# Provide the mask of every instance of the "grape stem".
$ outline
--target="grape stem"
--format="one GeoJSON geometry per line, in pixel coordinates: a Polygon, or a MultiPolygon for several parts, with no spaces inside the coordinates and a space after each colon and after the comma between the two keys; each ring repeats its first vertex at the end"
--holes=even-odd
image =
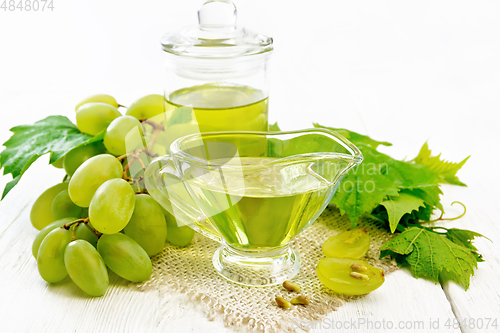
{"type": "Polygon", "coordinates": [[[123,168],[123,174],[122,178],[132,184],[135,184],[139,190],[135,194],[148,193],[146,189],[141,189],[140,183],[145,179],[141,176],[137,179],[133,178],[131,174],[130,177],[128,174],[131,167],[136,161],[140,164],[143,170],[146,170],[147,167],[141,159],[140,157],[142,153],[144,153],[149,156],[153,158],[158,156],[151,153],[150,150],[155,144],[158,138],[160,132],[164,130],[164,126],[151,121],[143,117],[140,121],[142,125],[147,124],[153,127],[153,131],[151,139],[149,143],[146,147],[139,148],[134,151],[125,154],[116,158],[123,163],[126,159],[127,161],[123,168]]]}
{"type": "Polygon", "coordinates": [[[145,152],[148,156],[152,156],[149,151],[149,147],[153,147],[163,126],[145,120],[144,122],[150,123],[155,125],[153,126],[155,128],[153,132],[151,140],[147,147],[140,148],[134,151],[118,157],[118,160],[124,160],[125,158],[129,158],[128,161],[123,170],[123,179],[128,180],[133,179],[127,175],[130,168],[135,161],[138,161],[143,169],[144,171],[147,168],[143,161],[140,158],[141,153],[145,152]],[[155,127],[155,126],[161,126],[161,128],[155,127]]]}
{"type": "Polygon", "coordinates": [[[89,221],[85,221],[87,222],[83,222],[85,226],[99,238],[102,236],[102,233],[99,232],[95,229],[89,225],[89,221]]]}
{"type": "Polygon", "coordinates": [[[84,218],[86,219],[78,219],[74,221],[68,222],[61,227],[67,230],[70,230],[71,227],[74,226],[71,231],[72,233],[72,235],[71,242],[76,240],[76,228],[77,228],[79,224],[88,222],[89,220],[89,218],[84,218]]]}
{"type": "Polygon", "coordinates": [[[140,158],[136,158],[139,163],[140,163],[142,168],[145,170],[146,170],[146,167],[144,163],[140,158]]]}
{"type": "Polygon", "coordinates": [[[132,152],[116,157],[119,161],[122,161],[129,157],[134,156],[139,152],[144,153],[151,157],[157,157],[157,155],[154,155],[149,152],[146,146],[143,148],[137,149],[136,151],[132,152]]]}
{"type": "Polygon", "coordinates": [[[129,156],[129,153],[122,155],[116,158],[119,160],[120,161],[121,161],[125,159],[129,156]]]}
{"type": "Polygon", "coordinates": [[[139,120],[142,124],[143,123],[147,124],[151,126],[156,130],[156,129],[160,130],[164,130],[165,129],[163,125],[159,124],[158,124],[147,119],[145,118],[143,118],[139,120]]]}
{"type": "Polygon", "coordinates": [[[153,147],[157,140],[158,136],[158,135],[162,129],[156,128],[154,128],[154,129],[151,140],[148,145],[148,147],[153,147]]]}
{"type": "Polygon", "coordinates": [[[77,224],[84,223],[89,221],[89,218],[84,218],[86,219],[78,219],[67,223],[62,226],[63,229],[69,230],[71,226],[77,224]]]}
{"type": "Polygon", "coordinates": [[[133,179],[127,175],[127,173],[131,166],[135,161],[136,160],[135,156],[132,156],[128,161],[128,162],[125,166],[123,170],[123,179],[128,180],[126,181],[131,180],[133,179]]]}
{"type": "Polygon", "coordinates": [[[145,180],[144,179],[143,175],[138,177],[140,178],[127,180],[130,185],[135,185],[137,188],[137,192],[136,190],[135,194],[149,194],[147,190],[143,188],[144,186],[141,187],[141,181],[145,180]]]}
{"type": "Polygon", "coordinates": [[[76,234],[76,229],[79,225],[79,224],[83,222],[77,222],[72,229],[72,235],[71,242],[75,241],[77,239],[76,234]]]}
{"type": "MultiPolygon", "coordinates": [[[[140,121],[143,126],[143,130],[145,131],[144,124],[147,124],[153,127],[153,131],[152,138],[149,144],[148,143],[148,147],[153,147],[157,139],[159,132],[165,130],[165,127],[162,125],[151,121],[145,118],[140,119],[140,121]]],[[[149,156],[151,156],[150,153],[149,156]]]]}

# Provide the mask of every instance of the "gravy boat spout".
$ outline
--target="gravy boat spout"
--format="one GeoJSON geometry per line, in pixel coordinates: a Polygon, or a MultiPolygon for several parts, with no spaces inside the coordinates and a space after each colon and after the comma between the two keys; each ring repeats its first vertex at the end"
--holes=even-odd
{"type": "Polygon", "coordinates": [[[189,135],[175,141],[170,148],[171,154],[158,158],[149,165],[145,175],[146,189],[168,211],[179,226],[187,225],[206,236],[218,241],[223,245],[214,255],[213,263],[216,269],[223,277],[240,284],[255,286],[263,286],[276,284],[292,277],[298,272],[300,261],[298,254],[289,247],[290,240],[315,221],[330,201],[341,181],[347,172],[362,161],[362,155],[359,149],[339,134],[325,129],[309,129],[300,131],[282,132],[217,132],[189,135]]]}

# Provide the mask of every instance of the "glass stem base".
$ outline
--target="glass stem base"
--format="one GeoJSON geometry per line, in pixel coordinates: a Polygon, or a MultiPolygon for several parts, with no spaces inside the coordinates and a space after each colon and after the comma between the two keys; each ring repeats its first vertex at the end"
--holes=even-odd
{"type": "Polygon", "coordinates": [[[230,281],[241,285],[250,286],[258,286],[262,287],[276,285],[292,278],[297,274],[300,268],[300,258],[298,254],[287,245],[276,249],[268,250],[240,250],[225,244],[215,252],[213,258],[213,264],[218,273],[230,281]]]}

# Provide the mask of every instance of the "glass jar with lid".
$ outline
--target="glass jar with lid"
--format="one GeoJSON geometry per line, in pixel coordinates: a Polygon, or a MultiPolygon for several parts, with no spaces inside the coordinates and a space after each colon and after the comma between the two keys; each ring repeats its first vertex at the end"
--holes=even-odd
{"type": "Polygon", "coordinates": [[[167,122],[171,127],[176,126],[170,132],[178,137],[195,132],[232,131],[266,131],[268,127],[268,108],[269,86],[268,71],[269,59],[273,49],[273,39],[257,33],[236,24],[237,9],[231,0],[206,0],[198,11],[198,25],[184,28],[167,34],[162,37],[161,42],[165,57],[165,94],[167,117],[167,122]]]}

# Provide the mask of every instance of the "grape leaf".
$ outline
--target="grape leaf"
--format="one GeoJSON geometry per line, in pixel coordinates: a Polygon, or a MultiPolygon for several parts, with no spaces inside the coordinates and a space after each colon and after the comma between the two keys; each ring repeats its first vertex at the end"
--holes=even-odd
{"type": "Polygon", "coordinates": [[[353,227],[356,225],[358,218],[366,212],[370,212],[379,204],[389,196],[394,196],[398,195],[400,189],[425,189],[437,185],[441,179],[425,167],[413,163],[396,160],[378,151],[374,148],[368,145],[359,142],[356,146],[362,151],[364,158],[363,162],[347,174],[338,189],[331,202],[336,205],[340,209],[342,214],[346,214],[349,218],[353,227]]]}
{"type": "Polygon", "coordinates": [[[9,191],[17,184],[22,176],[34,161],[46,153],[51,153],[50,159],[50,163],[57,161],[62,157],[70,150],[80,145],[88,144],[99,140],[103,140],[104,131],[94,137],[79,131],[77,127],[67,118],[63,116],[50,116],[31,125],[23,125],[12,128],[11,131],[14,133],[9,140],[4,143],[5,148],[0,154],[0,163],[4,169],[3,174],[12,174],[13,180],[8,183],[5,187],[2,195],[2,199],[6,196],[9,191]]]}
{"type": "Polygon", "coordinates": [[[404,228],[408,227],[409,225],[413,223],[413,224],[418,223],[422,221],[429,221],[432,215],[433,211],[435,207],[430,205],[424,202],[424,206],[420,206],[418,210],[414,211],[410,214],[403,216],[403,217],[400,221],[403,225],[403,229],[399,231],[404,231],[404,228]]]}
{"type": "Polygon", "coordinates": [[[389,224],[391,232],[394,233],[399,222],[404,215],[413,211],[419,209],[419,207],[424,206],[424,200],[418,197],[406,192],[401,192],[396,196],[390,196],[385,200],[380,203],[382,205],[386,208],[388,216],[389,224]]]}
{"type": "Polygon", "coordinates": [[[418,199],[419,197],[424,203],[415,209],[407,212],[401,216],[398,222],[396,222],[397,218],[393,218],[390,222],[387,206],[381,204],[374,209],[367,217],[373,217],[379,222],[379,225],[385,227],[392,232],[396,230],[401,232],[405,230],[410,224],[414,224],[420,221],[429,221],[435,208],[438,208],[443,211],[439,196],[442,192],[438,185],[433,186],[428,186],[411,189],[404,189],[399,193],[406,193],[418,199]]]}
{"type": "Polygon", "coordinates": [[[277,122],[273,123],[275,124],[270,124],[269,127],[269,131],[281,131],[281,129],[279,127],[277,122]]]}
{"type": "Polygon", "coordinates": [[[467,247],[472,250],[477,251],[477,249],[472,243],[473,239],[477,237],[486,237],[476,232],[468,230],[452,228],[448,229],[447,230],[446,237],[448,238],[455,243],[467,247]]]}
{"type": "Polygon", "coordinates": [[[323,128],[331,130],[338,133],[347,139],[351,142],[356,145],[356,144],[361,143],[366,144],[376,149],[379,145],[390,146],[393,145],[388,142],[378,141],[371,138],[367,136],[363,135],[344,129],[339,128],[335,128],[323,126],[317,123],[313,123],[314,127],[319,128],[323,128]]]}
{"type": "Polygon", "coordinates": [[[430,186],[415,188],[411,190],[412,194],[417,196],[424,200],[427,204],[433,207],[435,207],[444,212],[444,209],[440,201],[440,195],[443,194],[443,193],[439,187],[439,185],[434,185],[436,186],[430,186]]]}
{"type": "Polygon", "coordinates": [[[457,171],[463,166],[470,156],[466,158],[459,163],[455,163],[446,161],[440,159],[441,154],[435,156],[431,156],[431,151],[428,147],[427,141],[422,147],[418,155],[414,160],[417,164],[425,166],[432,171],[443,180],[440,182],[445,182],[451,184],[463,186],[467,186],[460,181],[456,175],[457,171]]]}
{"type": "Polygon", "coordinates": [[[470,283],[470,276],[474,274],[474,268],[477,268],[477,262],[471,250],[465,246],[459,245],[453,242],[446,237],[436,232],[424,228],[416,227],[412,227],[402,233],[381,247],[381,257],[388,255],[395,257],[400,256],[398,260],[404,260],[410,267],[412,274],[416,277],[420,277],[427,278],[437,283],[441,277],[442,280],[452,280],[463,286],[467,291],[470,283]]]}
{"type": "Polygon", "coordinates": [[[362,163],[349,172],[343,179],[331,201],[334,204],[338,207],[343,215],[347,215],[351,222],[351,226],[355,228],[358,218],[366,212],[370,212],[389,195],[397,195],[399,187],[388,174],[388,156],[380,153],[374,149],[366,145],[358,144],[358,148],[363,152],[364,159],[362,163]]]}
{"type": "Polygon", "coordinates": [[[478,249],[473,245],[472,241],[477,237],[483,237],[489,239],[481,234],[473,231],[461,229],[451,228],[447,229],[446,237],[456,244],[461,245],[470,249],[476,258],[478,262],[483,262],[482,256],[478,254],[478,249]]]}
{"type": "MultiPolygon", "coordinates": [[[[407,228],[421,221],[429,221],[432,215],[434,207],[429,205],[424,202],[424,205],[419,207],[419,208],[403,215],[396,226],[396,231],[403,232],[407,228]]],[[[363,215],[366,219],[371,219],[380,227],[386,228],[390,232],[389,217],[388,213],[386,209],[383,205],[379,205],[369,214],[367,213],[363,215]]]]}
{"type": "Polygon", "coordinates": [[[420,165],[403,161],[396,160],[388,157],[387,162],[389,166],[388,174],[391,173],[393,174],[389,176],[402,188],[411,189],[433,186],[439,184],[440,178],[434,174],[428,169],[420,165]]]}

